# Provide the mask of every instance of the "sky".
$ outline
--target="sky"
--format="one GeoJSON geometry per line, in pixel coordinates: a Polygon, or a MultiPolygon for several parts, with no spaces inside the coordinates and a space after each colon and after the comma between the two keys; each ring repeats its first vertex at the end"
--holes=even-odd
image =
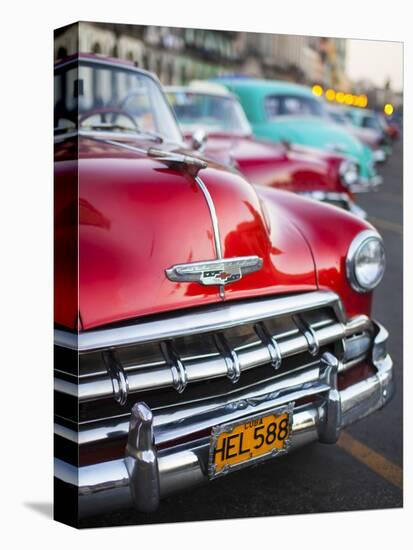
{"type": "Polygon", "coordinates": [[[390,78],[392,90],[397,91],[402,90],[403,84],[403,43],[381,41],[348,39],[347,44],[347,73],[351,80],[356,81],[362,79],[366,79],[381,87],[390,78]]]}

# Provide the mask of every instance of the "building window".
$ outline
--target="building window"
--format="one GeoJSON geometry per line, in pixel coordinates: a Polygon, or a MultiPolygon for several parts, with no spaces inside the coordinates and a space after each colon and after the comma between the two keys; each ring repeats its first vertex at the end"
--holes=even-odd
{"type": "Polygon", "coordinates": [[[173,62],[171,60],[168,65],[167,74],[167,78],[168,84],[173,84],[174,68],[173,62]]]}
{"type": "Polygon", "coordinates": [[[62,59],[68,56],[66,48],[62,47],[59,47],[57,54],[57,59],[62,59]]]}
{"type": "Polygon", "coordinates": [[[186,84],[187,80],[187,72],[186,67],[187,66],[183,65],[181,67],[181,84],[186,84]]]}
{"type": "Polygon", "coordinates": [[[117,44],[115,44],[112,49],[111,53],[112,57],[116,58],[119,57],[119,53],[117,44]]]}
{"type": "Polygon", "coordinates": [[[92,53],[96,54],[100,54],[101,52],[101,47],[99,43],[97,42],[95,42],[92,47],[92,53]]]}
{"type": "Polygon", "coordinates": [[[158,57],[156,61],[155,68],[156,66],[155,72],[159,79],[161,79],[162,67],[162,58],[160,57],[158,57]]]}

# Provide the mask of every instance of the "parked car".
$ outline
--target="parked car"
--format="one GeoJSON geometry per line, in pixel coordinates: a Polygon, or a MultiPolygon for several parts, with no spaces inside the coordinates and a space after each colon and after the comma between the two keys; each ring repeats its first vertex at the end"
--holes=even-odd
{"type": "Polygon", "coordinates": [[[230,77],[218,77],[216,81],[228,88],[231,92],[237,95],[250,122],[255,136],[277,142],[286,141],[296,144],[338,152],[347,156],[358,163],[361,183],[360,191],[372,189],[381,183],[381,178],[376,172],[373,154],[370,148],[362,143],[347,131],[330,121],[326,115],[323,102],[312,94],[311,89],[305,86],[280,81],[262,80],[252,78],[230,77]]]}
{"type": "Polygon", "coordinates": [[[386,120],[388,124],[395,128],[395,137],[397,140],[400,136],[403,128],[403,112],[401,111],[394,111],[392,115],[390,116],[386,116],[386,120]]]}
{"type": "Polygon", "coordinates": [[[392,153],[391,140],[389,134],[388,136],[387,128],[382,116],[372,110],[356,108],[345,108],[345,115],[354,127],[358,129],[367,129],[375,131],[380,135],[381,147],[387,157],[392,153]]]}
{"type": "Polygon", "coordinates": [[[380,163],[386,161],[389,154],[388,145],[388,139],[384,136],[381,128],[370,127],[354,125],[348,115],[345,107],[329,105],[328,103],[325,108],[327,116],[334,122],[345,128],[349,132],[370,148],[373,152],[373,157],[376,162],[380,163]]]}
{"type": "Polygon", "coordinates": [[[387,134],[389,138],[393,141],[399,140],[400,136],[400,124],[395,118],[387,116],[382,116],[383,123],[387,134]]]}
{"type": "Polygon", "coordinates": [[[370,224],[340,209],[268,187],[252,185],[235,170],[208,159],[186,146],[157,78],[129,63],[80,54],[55,65],[55,517],[75,524],[81,516],[132,506],[143,512],[155,511],[164,496],[219,478],[241,468],[283,455],[313,440],[335,444],[343,428],[385,405],[393,393],[393,365],[386,350],[387,332],[371,315],[373,292],[383,276],[385,261],[381,237],[370,224]]]}
{"type": "Polygon", "coordinates": [[[354,202],[353,190],[359,186],[357,165],[346,157],[332,152],[285,143],[275,143],[254,138],[251,127],[237,98],[224,87],[214,83],[201,81],[193,83],[187,87],[165,87],[166,95],[175,112],[187,142],[195,148],[201,148],[206,156],[224,164],[232,164],[252,183],[288,190],[336,205],[350,211],[354,214],[366,218],[366,212],[354,202]],[[199,139],[199,131],[204,132],[204,139],[199,139]]]}

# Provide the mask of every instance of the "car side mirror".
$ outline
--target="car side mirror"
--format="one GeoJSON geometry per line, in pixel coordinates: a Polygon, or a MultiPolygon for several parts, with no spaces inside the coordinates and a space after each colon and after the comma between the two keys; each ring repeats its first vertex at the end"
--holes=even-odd
{"type": "Polygon", "coordinates": [[[198,128],[200,129],[195,130],[193,134],[192,135],[192,148],[197,151],[201,152],[205,149],[207,141],[207,134],[204,129],[198,128]]]}

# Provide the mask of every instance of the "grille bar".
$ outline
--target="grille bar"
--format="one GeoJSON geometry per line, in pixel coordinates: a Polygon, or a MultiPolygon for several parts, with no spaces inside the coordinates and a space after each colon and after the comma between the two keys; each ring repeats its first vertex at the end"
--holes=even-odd
{"type": "MultiPolygon", "coordinates": [[[[140,367],[135,370],[128,368],[127,372],[123,370],[121,375],[125,377],[123,386],[130,393],[141,392],[161,388],[174,387],[178,392],[182,392],[187,384],[220,377],[227,377],[236,382],[243,371],[274,362],[274,349],[278,350],[280,360],[304,352],[314,353],[314,346],[321,347],[361,332],[368,332],[372,330],[372,324],[367,316],[360,315],[347,322],[332,322],[317,328],[301,321],[297,324],[299,331],[281,340],[276,340],[276,336],[270,335],[271,341],[262,341],[252,348],[241,349],[237,352],[232,350],[222,334],[217,335],[219,356],[190,360],[184,364],[170,344],[162,341],[161,346],[166,358],[165,366],[147,369],[140,367]]],[[[117,397],[118,392],[114,379],[107,374],[79,380],[79,385],[56,376],[55,380],[55,389],[59,392],[78,398],[80,402],[89,401],[112,396],[117,397]]]]}
{"type": "MultiPolygon", "coordinates": [[[[251,387],[233,391],[229,396],[214,396],[200,402],[196,402],[183,406],[169,407],[164,410],[157,410],[154,419],[154,424],[156,444],[160,444],[215,425],[218,420],[223,423],[222,414],[230,415],[225,420],[238,416],[248,403],[254,406],[254,411],[259,410],[260,404],[270,398],[276,399],[281,403],[287,392],[291,400],[314,395],[329,389],[322,377],[323,371],[319,361],[315,361],[299,371],[287,374],[270,381],[265,381],[255,384],[251,387]],[[227,407],[229,397],[233,403],[237,403],[238,407],[227,407]]],[[[130,413],[119,418],[105,419],[92,422],[81,424],[78,431],[65,427],[57,421],[55,425],[55,434],[80,444],[90,444],[105,440],[114,436],[121,437],[127,435],[130,413]]]]}

